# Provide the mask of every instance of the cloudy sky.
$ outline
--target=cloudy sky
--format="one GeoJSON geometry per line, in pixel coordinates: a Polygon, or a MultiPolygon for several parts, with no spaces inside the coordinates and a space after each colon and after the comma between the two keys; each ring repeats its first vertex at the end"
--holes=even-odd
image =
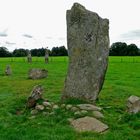
{"type": "Polygon", "coordinates": [[[140,10],[139,6],[140,4],[140,0],[76,0],[18,0],[0,0],[0,46],[4,45],[11,51],[16,48],[24,48],[29,49],[34,48],[47,47],[52,48],[53,46],[57,46],[66,45],[66,10],[71,8],[74,2],[78,2],[84,5],[88,9],[92,11],[96,12],[103,18],[108,18],[110,21],[110,43],[120,41],[128,43],[128,44],[133,43],[140,47],[140,15],[139,17],[140,10]]]}

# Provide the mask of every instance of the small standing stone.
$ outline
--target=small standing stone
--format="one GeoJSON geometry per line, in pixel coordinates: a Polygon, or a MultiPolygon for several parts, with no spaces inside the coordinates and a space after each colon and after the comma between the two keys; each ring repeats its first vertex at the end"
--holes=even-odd
{"type": "Polygon", "coordinates": [[[27,61],[28,63],[32,63],[32,59],[31,52],[29,50],[27,53],[27,61]]]}
{"type": "Polygon", "coordinates": [[[49,53],[48,49],[46,49],[45,56],[45,63],[47,64],[49,61],[49,53]]]}
{"type": "Polygon", "coordinates": [[[5,74],[8,76],[12,74],[12,71],[10,65],[7,65],[6,67],[5,74]]]}

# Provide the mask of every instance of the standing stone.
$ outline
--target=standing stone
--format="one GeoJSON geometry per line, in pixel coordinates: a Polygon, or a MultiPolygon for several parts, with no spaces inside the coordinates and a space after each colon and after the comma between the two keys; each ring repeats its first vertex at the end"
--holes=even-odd
{"type": "Polygon", "coordinates": [[[12,71],[10,65],[7,65],[6,67],[5,74],[8,76],[12,74],[12,71]]]}
{"type": "Polygon", "coordinates": [[[27,55],[27,59],[28,63],[32,63],[32,59],[31,52],[30,51],[26,52],[29,53],[27,55]]]}
{"type": "Polygon", "coordinates": [[[107,19],[103,19],[100,17],[95,13],[87,10],[81,5],[77,3],[75,3],[71,9],[67,11],[67,40],[68,46],[69,60],[69,64],[68,71],[63,92],[62,99],[71,98],[75,98],[85,100],[91,102],[96,100],[101,89],[103,84],[106,71],[108,63],[109,45],[109,20],[107,19]]]}
{"type": "Polygon", "coordinates": [[[45,63],[47,64],[49,61],[49,53],[48,49],[46,49],[45,56],[45,63]]]}

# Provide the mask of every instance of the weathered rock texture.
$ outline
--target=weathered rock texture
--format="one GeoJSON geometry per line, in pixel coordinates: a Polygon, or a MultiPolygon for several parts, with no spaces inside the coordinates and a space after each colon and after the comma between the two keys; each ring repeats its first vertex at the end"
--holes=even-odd
{"type": "Polygon", "coordinates": [[[108,62],[109,42],[109,23],[108,19],[103,19],[100,17],[95,13],[87,10],[81,5],[77,3],[75,3],[71,9],[67,11],[67,41],[68,45],[69,61],[69,65],[68,72],[65,83],[62,99],[69,98],[74,98],[83,99],[89,101],[94,101],[96,100],[101,89],[103,84],[106,71],[108,62]]]}
{"type": "Polygon", "coordinates": [[[140,112],[140,97],[133,95],[129,97],[127,103],[127,108],[129,113],[131,113],[135,114],[139,112],[140,112]]]}
{"type": "Polygon", "coordinates": [[[35,69],[30,69],[28,75],[29,79],[41,79],[47,77],[48,73],[48,71],[44,69],[37,69],[33,68],[35,69]]]}

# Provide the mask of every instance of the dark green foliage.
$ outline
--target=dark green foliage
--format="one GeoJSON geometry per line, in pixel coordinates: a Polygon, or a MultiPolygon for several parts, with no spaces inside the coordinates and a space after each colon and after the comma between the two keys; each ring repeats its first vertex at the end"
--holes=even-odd
{"type": "Polygon", "coordinates": [[[13,52],[13,56],[16,57],[22,57],[27,56],[27,50],[26,50],[22,48],[18,49],[15,49],[13,52]]]}
{"type": "Polygon", "coordinates": [[[136,56],[140,55],[138,47],[134,44],[127,45],[126,43],[122,42],[115,42],[117,43],[113,43],[111,46],[109,54],[111,56],[136,56]]]}
{"type": "Polygon", "coordinates": [[[11,54],[6,47],[0,47],[0,57],[11,57],[12,56],[12,52],[11,54]]]}
{"type": "Polygon", "coordinates": [[[65,46],[61,46],[59,47],[53,47],[51,51],[51,56],[67,56],[68,55],[67,48],[66,50],[65,46]]]}

